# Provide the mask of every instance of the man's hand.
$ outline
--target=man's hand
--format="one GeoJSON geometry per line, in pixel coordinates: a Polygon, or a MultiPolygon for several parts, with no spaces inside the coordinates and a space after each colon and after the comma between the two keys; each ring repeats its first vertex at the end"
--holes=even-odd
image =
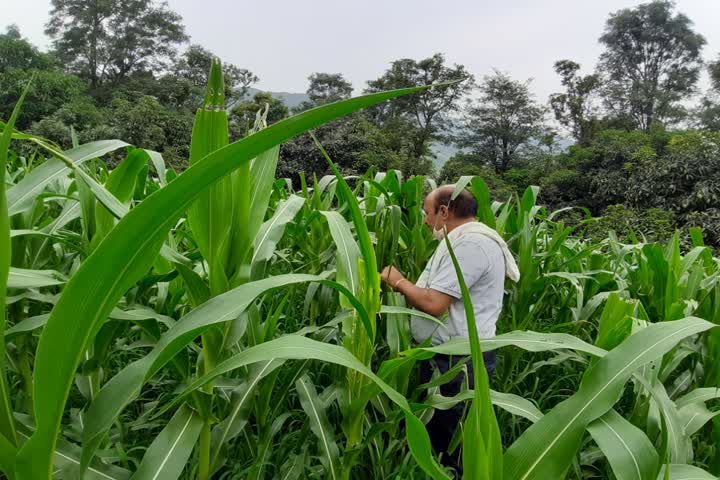
{"type": "Polygon", "coordinates": [[[407,280],[395,267],[391,266],[386,266],[381,273],[381,280],[385,283],[389,285],[392,289],[396,289],[398,283],[402,280],[407,280]]]}

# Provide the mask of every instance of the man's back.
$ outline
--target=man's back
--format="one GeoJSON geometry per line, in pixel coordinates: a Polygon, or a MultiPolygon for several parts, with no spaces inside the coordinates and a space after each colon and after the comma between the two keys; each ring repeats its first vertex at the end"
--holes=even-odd
{"type": "MultiPolygon", "coordinates": [[[[502,307],[505,273],[505,260],[500,246],[490,237],[473,231],[474,221],[457,228],[448,235],[468,288],[473,306],[478,332],[481,338],[489,338],[494,336],[496,323],[502,307]]],[[[439,327],[431,321],[413,317],[412,331],[416,341],[421,342],[432,335],[432,345],[438,345],[446,342],[453,337],[468,338],[468,332],[464,306],[456,273],[449,255],[442,255],[442,243],[435,255],[440,257],[431,259],[416,285],[423,288],[429,288],[450,295],[454,299],[450,305],[444,327],[439,327]]]]}

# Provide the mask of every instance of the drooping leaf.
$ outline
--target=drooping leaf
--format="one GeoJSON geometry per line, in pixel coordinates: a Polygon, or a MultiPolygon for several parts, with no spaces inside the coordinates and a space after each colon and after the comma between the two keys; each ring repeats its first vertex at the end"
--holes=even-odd
{"type": "Polygon", "coordinates": [[[575,454],[587,425],[607,412],[617,400],[625,384],[635,371],[643,365],[660,357],[684,338],[711,329],[714,325],[697,318],[688,318],[681,320],[653,324],[631,336],[616,348],[609,352],[590,369],[586,372],[580,389],[568,399],[562,402],[524,432],[519,439],[505,453],[506,479],[532,479],[563,478],[575,454]]]}
{"type": "MultiPolygon", "coordinates": [[[[73,382],[76,369],[87,346],[121,296],[151,265],[167,234],[182,213],[200,193],[216,181],[264,151],[302,132],[359,109],[402,95],[420,91],[425,87],[420,87],[368,95],[315,108],[284,120],[214,152],[188,169],[163,188],[155,192],[129,212],[115,227],[80,267],[64,290],[42,334],[35,358],[34,382],[37,430],[18,454],[17,472],[34,479],[50,478],[51,459],[60,426],[66,400],[73,382]],[[108,271],[115,272],[113,276],[105,275],[108,271]]],[[[91,158],[98,156],[97,152],[92,152],[91,158]]]]}
{"type": "Polygon", "coordinates": [[[659,455],[645,433],[620,416],[615,410],[611,409],[601,417],[589,424],[587,428],[593,438],[605,455],[612,468],[614,474],[617,480],[655,480],[659,465],[659,455]]]}
{"type": "Polygon", "coordinates": [[[146,451],[142,461],[137,470],[131,478],[135,480],[175,480],[179,478],[192,452],[203,425],[202,419],[195,411],[184,405],[176,413],[146,451]]]}

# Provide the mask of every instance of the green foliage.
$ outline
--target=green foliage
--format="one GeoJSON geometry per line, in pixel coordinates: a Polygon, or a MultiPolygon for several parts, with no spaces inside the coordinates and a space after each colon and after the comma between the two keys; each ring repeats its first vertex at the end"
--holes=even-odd
{"type": "Polygon", "coordinates": [[[412,157],[420,159],[427,155],[430,143],[443,137],[454,124],[451,115],[461,110],[461,101],[473,88],[473,78],[463,65],[447,66],[444,54],[437,53],[431,57],[425,59],[417,60],[407,58],[394,61],[386,72],[379,79],[368,81],[367,93],[406,87],[413,85],[433,84],[450,82],[454,83],[403,99],[396,103],[376,107],[372,112],[381,125],[399,118],[403,119],[414,125],[415,131],[412,137],[413,146],[412,157]]]}
{"type": "Polygon", "coordinates": [[[65,74],[55,69],[48,70],[22,69],[12,68],[0,74],[0,116],[8,118],[14,103],[26,86],[30,83],[30,79],[34,77],[25,105],[25,114],[20,119],[19,128],[26,128],[33,123],[49,116],[66,104],[76,101],[85,89],[85,85],[78,77],[65,74]]]}
{"type": "Polygon", "coordinates": [[[675,232],[676,219],[672,212],[656,208],[641,210],[632,209],[622,205],[610,205],[601,217],[596,218],[582,227],[580,233],[593,242],[599,242],[607,237],[610,231],[614,231],[621,242],[632,243],[633,239],[644,239],[649,242],[666,242],[675,232]]]}
{"type": "Polygon", "coordinates": [[[481,98],[467,107],[466,118],[462,126],[463,131],[458,140],[458,146],[469,148],[499,173],[504,172],[520,159],[531,141],[540,136],[541,132],[540,128],[544,115],[544,108],[537,104],[529,90],[529,82],[524,83],[513,80],[507,75],[496,71],[494,75],[486,77],[480,86],[481,98]]]}
{"type": "Polygon", "coordinates": [[[579,76],[580,65],[570,60],[561,60],[554,63],[555,72],[561,77],[561,82],[567,93],[556,93],[551,95],[549,101],[555,117],[564,127],[568,128],[579,145],[588,145],[597,127],[599,113],[593,102],[601,84],[599,75],[595,74],[579,76]]]}
{"type": "Polygon", "coordinates": [[[494,199],[501,201],[505,200],[518,192],[515,185],[510,182],[503,176],[498,175],[494,169],[485,165],[481,157],[476,154],[460,152],[449,159],[443,166],[440,172],[438,179],[440,183],[455,183],[461,176],[480,176],[486,183],[494,199]]]}
{"type": "Polygon", "coordinates": [[[73,72],[88,80],[94,88],[106,81],[116,81],[126,78],[130,73],[167,66],[168,59],[174,55],[177,45],[187,40],[180,16],[168,8],[166,4],[158,4],[151,0],[140,0],[96,2],[88,2],[84,0],[53,0],[46,32],[53,40],[53,45],[58,58],[73,72]]]}
{"type": "MultiPolygon", "coordinates": [[[[163,77],[169,81],[187,81],[193,87],[194,93],[197,97],[191,99],[194,107],[202,97],[203,89],[208,81],[208,73],[215,55],[200,45],[192,44],[183,53],[173,67],[174,77],[167,76],[163,77]]],[[[225,64],[224,89],[226,101],[229,106],[244,98],[249,87],[260,79],[248,70],[232,64],[225,64]]]]}
{"type": "Polygon", "coordinates": [[[690,19],[683,14],[674,12],[675,4],[668,0],[654,0],[633,8],[624,9],[610,15],[600,42],[606,47],[600,58],[599,70],[604,76],[604,98],[607,106],[613,114],[630,118],[636,128],[648,130],[655,121],[665,122],[677,119],[683,112],[679,102],[691,94],[698,80],[702,63],[701,52],[706,41],[703,36],[693,31],[690,19]]]}

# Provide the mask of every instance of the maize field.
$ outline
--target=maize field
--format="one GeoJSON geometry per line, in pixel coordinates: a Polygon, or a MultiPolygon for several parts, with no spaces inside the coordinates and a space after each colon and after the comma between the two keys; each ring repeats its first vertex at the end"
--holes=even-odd
{"type": "Polygon", "coordinates": [[[720,262],[695,228],[687,241],[677,233],[667,244],[621,243],[611,233],[601,243],[589,243],[563,222],[564,211],[551,212],[537,204],[538,188],[529,188],[520,196],[493,202],[481,177],[462,177],[455,189],[468,188],[479,201],[478,219],[504,236],[517,261],[522,276],[517,284],[508,282],[496,338],[459,340],[437,347],[413,344],[409,328],[410,309],[402,297],[381,284],[378,271],[391,264],[415,280],[438,245],[423,222],[421,205],[434,180],[390,171],[345,178],[326,157],[335,174],[294,184],[275,176],[280,143],[336,118],[424,87],[372,94],[318,107],[266,127],[261,113],[250,136],[229,144],[221,65],[215,62],[193,129],[189,169],[180,174],[166,168],[161,155],[114,140],[97,141],[62,151],[47,141],[12,129],[23,109],[20,98],[12,118],[1,124],[0,265],[3,352],[0,356],[0,471],[10,480],[63,479],[452,479],[432,451],[425,425],[435,411],[464,402],[467,414],[451,445],[462,452],[465,480],[616,479],[620,480],[713,479],[720,471],[720,328],[720,262]],[[469,371],[462,365],[419,385],[416,365],[440,352],[472,359],[477,388],[447,399],[438,387],[469,371]],[[483,367],[481,351],[498,351],[498,368],[489,383],[483,367]],[[10,144],[32,147],[33,155],[20,155],[10,144]]]}

